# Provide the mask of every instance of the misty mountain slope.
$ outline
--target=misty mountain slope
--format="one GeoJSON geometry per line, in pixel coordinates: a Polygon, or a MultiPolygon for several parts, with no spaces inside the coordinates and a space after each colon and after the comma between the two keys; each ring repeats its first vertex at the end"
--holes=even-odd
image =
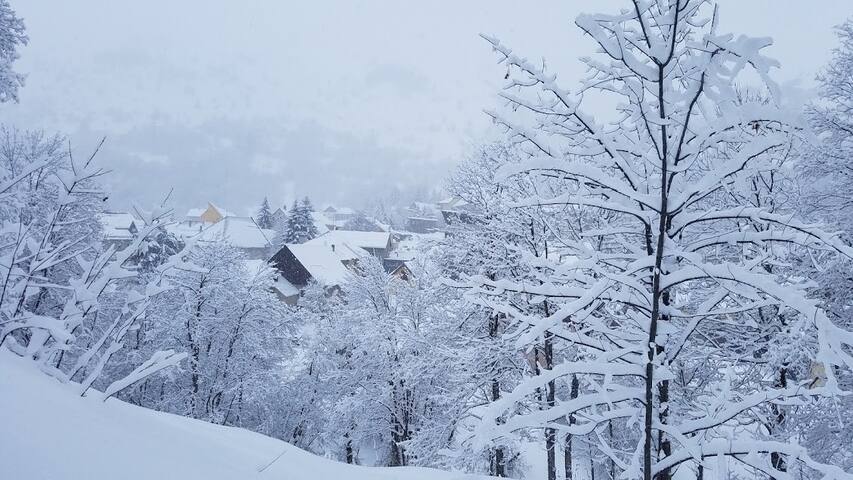
{"type": "Polygon", "coordinates": [[[0,444],[0,477],[13,479],[84,479],[91,480],[114,479],[270,479],[431,480],[473,479],[474,477],[422,468],[375,468],[352,466],[319,457],[275,439],[241,429],[221,426],[145,409],[112,399],[104,403],[96,398],[82,398],[76,395],[73,385],[64,385],[45,375],[24,360],[0,350],[0,424],[3,430],[17,434],[2,437],[0,444]]]}

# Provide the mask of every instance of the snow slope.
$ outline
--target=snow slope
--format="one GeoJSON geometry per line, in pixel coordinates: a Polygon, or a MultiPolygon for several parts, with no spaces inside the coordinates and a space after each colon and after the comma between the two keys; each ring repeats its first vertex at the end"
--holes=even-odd
{"type": "Polygon", "coordinates": [[[115,400],[101,401],[94,397],[82,398],[74,394],[73,385],[64,385],[40,372],[26,361],[6,351],[0,351],[0,478],[27,480],[136,480],[195,479],[214,480],[261,479],[302,480],[450,480],[482,478],[422,468],[376,468],[352,466],[319,457],[280,441],[241,429],[221,426],[145,409],[115,400]]]}

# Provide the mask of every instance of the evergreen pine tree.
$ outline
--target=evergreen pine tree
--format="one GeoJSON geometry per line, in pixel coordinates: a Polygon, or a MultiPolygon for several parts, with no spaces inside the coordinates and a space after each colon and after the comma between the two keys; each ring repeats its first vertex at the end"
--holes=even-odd
{"type": "Polygon", "coordinates": [[[260,228],[267,229],[273,229],[273,219],[269,204],[267,197],[264,198],[255,218],[257,224],[260,228]]]}
{"type": "Polygon", "coordinates": [[[318,233],[313,217],[313,207],[307,196],[300,202],[294,201],[293,205],[288,213],[285,230],[282,243],[303,243],[316,237],[318,233]]]}
{"type": "Polygon", "coordinates": [[[294,200],[293,204],[287,214],[282,236],[282,244],[291,243],[300,243],[298,234],[299,230],[299,221],[298,219],[300,207],[298,201],[294,200]]]}
{"type": "Polygon", "coordinates": [[[308,197],[307,196],[303,198],[301,215],[303,220],[305,240],[307,241],[317,237],[319,233],[316,227],[313,214],[314,212],[313,206],[308,197]]]}

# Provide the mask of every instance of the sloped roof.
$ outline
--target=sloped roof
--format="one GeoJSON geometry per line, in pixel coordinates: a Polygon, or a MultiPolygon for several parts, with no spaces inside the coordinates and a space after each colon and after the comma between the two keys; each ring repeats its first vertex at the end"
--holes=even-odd
{"type": "Polygon", "coordinates": [[[238,248],[263,248],[270,245],[270,239],[267,233],[257,225],[251,217],[239,217],[229,216],[217,223],[211,225],[203,230],[199,235],[199,239],[203,241],[216,241],[223,240],[238,248]]]}
{"type": "Polygon", "coordinates": [[[306,243],[322,243],[330,245],[347,245],[351,247],[356,247],[364,249],[383,249],[388,248],[391,236],[390,232],[370,232],[339,230],[333,230],[306,243]]]}
{"type": "Polygon", "coordinates": [[[283,276],[279,275],[276,279],[273,286],[282,296],[287,297],[292,297],[300,294],[300,290],[286,280],[283,276]]]}
{"type": "Polygon", "coordinates": [[[384,270],[388,273],[392,274],[402,268],[408,269],[408,265],[407,265],[405,260],[399,259],[393,259],[387,258],[382,261],[384,270]]]}
{"type": "Polygon", "coordinates": [[[323,245],[337,257],[341,261],[351,261],[369,255],[367,251],[360,247],[349,244],[341,241],[335,236],[326,234],[304,243],[315,245],[323,245]]]}
{"type": "Polygon", "coordinates": [[[287,244],[286,246],[295,257],[315,280],[324,285],[329,286],[339,285],[343,283],[349,274],[349,272],[342,262],[339,256],[327,245],[321,243],[317,244],[304,243],[302,244],[287,244]]]}
{"type": "Polygon", "coordinates": [[[336,207],[332,205],[327,205],[322,211],[325,212],[340,215],[353,215],[357,213],[353,208],[347,207],[336,207]]]}
{"type": "Polygon", "coordinates": [[[114,212],[106,212],[98,215],[98,219],[102,227],[104,238],[111,240],[132,239],[133,233],[131,230],[134,226],[136,220],[130,213],[114,212]]]}
{"type": "Polygon", "coordinates": [[[211,208],[219,212],[222,217],[234,216],[233,212],[229,212],[224,209],[219,207],[213,203],[209,202],[207,206],[203,208],[192,208],[187,211],[186,217],[199,217],[206,211],[211,208]]]}

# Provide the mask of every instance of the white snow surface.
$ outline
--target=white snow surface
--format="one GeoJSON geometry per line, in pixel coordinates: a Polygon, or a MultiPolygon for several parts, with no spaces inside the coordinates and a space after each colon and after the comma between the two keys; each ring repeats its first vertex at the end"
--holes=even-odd
{"type": "Polygon", "coordinates": [[[0,422],[5,434],[0,437],[0,478],[42,480],[114,480],[149,480],[153,479],[204,480],[276,479],[283,480],[470,480],[487,478],[415,467],[383,468],[353,466],[316,456],[281,441],[242,429],[217,425],[142,408],[113,399],[103,402],[95,395],[80,398],[75,392],[75,384],[62,384],[41,372],[28,361],[3,350],[0,354],[0,422]]]}
{"type": "Polygon", "coordinates": [[[306,243],[346,244],[351,246],[369,249],[384,249],[388,248],[390,240],[390,232],[369,232],[341,230],[334,230],[313,239],[306,243]]]}
{"type": "Polygon", "coordinates": [[[203,241],[215,241],[224,240],[238,248],[264,248],[270,245],[269,231],[266,232],[257,225],[251,217],[239,217],[231,216],[224,218],[220,221],[207,227],[199,234],[199,238],[203,241]]]}
{"type": "Polygon", "coordinates": [[[288,244],[287,247],[316,281],[323,285],[328,286],[340,285],[346,281],[350,273],[341,260],[341,256],[332,250],[331,246],[320,243],[305,243],[301,244],[288,244]]]}

